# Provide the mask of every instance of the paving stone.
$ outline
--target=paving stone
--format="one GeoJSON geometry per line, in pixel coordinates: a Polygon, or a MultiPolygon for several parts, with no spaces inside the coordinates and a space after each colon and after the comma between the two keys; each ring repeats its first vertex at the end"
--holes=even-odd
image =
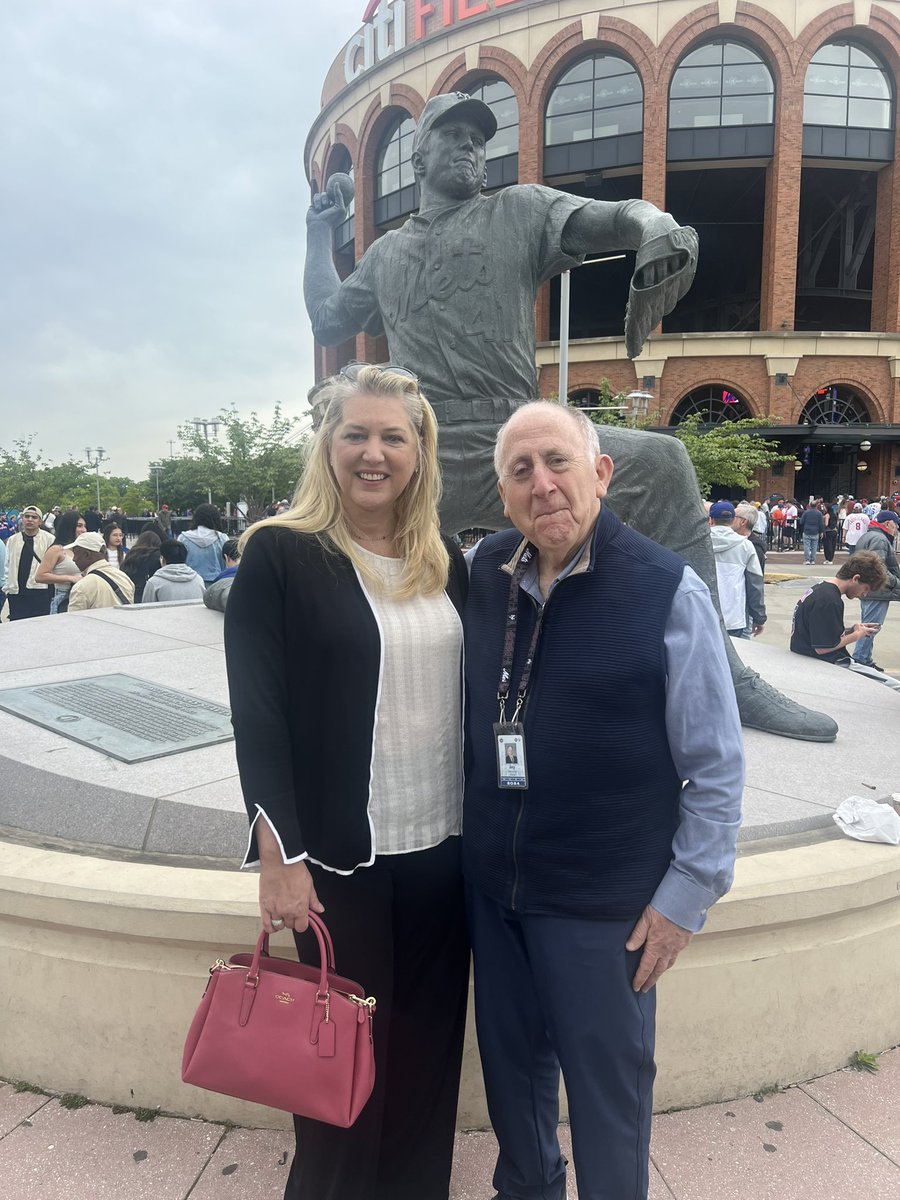
{"type": "Polygon", "coordinates": [[[0,1140],[20,1124],[24,1120],[28,1120],[44,1106],[49,1102],[46,1096],[28,1092],[16,1092],[13,1086],[6,1084],[0,1084],[0,1140]]]}
{"type": "Polygon", "coordinates": [[[895,1200],[900,1193],[900,1169],[801,1090],[794,1088],[759,1100],[751,1098],[655,1118],[652,1159],[677,1200],[895,1200]]]}
{"type": "Polygon", "coordinates": [[[190,1200],[227,1200],[231,1196],[243,1200],[282,1200],[294,1150],[294,1137],[292,1132],[235,1129],[229,1132],[219,1146],[190,1195],[190,1200]]]}
{"type": "Polygon", "coordinates": [[[182,1200],[200,1174],[224,1133],[222,1126],[160,1117],[151,1122],[138,1122],[132,1113],[114,1115],[108,1108],[92,1105],[77,1109],[65,1109],[54,1099],[32,1117],[30,1127],[20,1124],[0,1142],[0,1172],[3,1200],[182,1200]]]}
{"type": "Polygon", "coordinates": [[[875,1073],[846,1070],[802,1084],[802,1090],[900,1166],[900,1048],[879,1056],[879,1070],[875,1073]]]}

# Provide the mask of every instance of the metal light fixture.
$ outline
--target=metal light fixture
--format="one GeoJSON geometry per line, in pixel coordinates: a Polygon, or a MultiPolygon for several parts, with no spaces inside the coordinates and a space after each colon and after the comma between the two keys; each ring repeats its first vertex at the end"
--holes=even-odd
{"type": "Polygon", "coordinates": [[[872,446],[871,441],[865,440],[859,443],[859,447],[860,451],[866,452],[871,450],[872,446]]]}
{"type": "Polygon", "coordinates": [[[794,460],[793,465],[793,469],[797,472],[803,469],[803,463],[799,460],[794,460]]]}
{"type": "Polygon", "coordinates": [[[856,468],[858,472],[864,472],[868,469],[868,465],[866,461],[860,460],[857,464],[856,468]]]}

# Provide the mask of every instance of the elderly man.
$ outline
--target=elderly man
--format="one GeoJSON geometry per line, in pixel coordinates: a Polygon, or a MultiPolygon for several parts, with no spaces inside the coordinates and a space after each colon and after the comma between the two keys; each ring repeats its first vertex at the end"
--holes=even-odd
{"type": "Polygon", "coordinates": [[[719,600],[726,631],[731,637],[757,636],[761,633],[767,618],[764,599],[764,576],[756,550],[749,541],[750,529],[746,520],[742,520],[740,530],[733,528],[737,512],[729,501],[717,501],[710,506],[709,516],[712,544],[715,557],[719,600]]]}
{"type": "Polygon", "coordinates": [[[28,505],[19,513],[19,532],[8,538],[4,588],[9,602],[9,617],[10,621],[49,615],[53,597],[53,589],[47,585],[36,581],[35,576],[45,552],[54,542],[53,534],[41,528],[43,514],[37,506],[28,505]]]}
{"type": "Polygon", "coordinates": [[[856,553],[870,551],[876,554],[884,566],[888,584],[861,600],[861,620],[863,624],[876,627],[875,633],[865,635],[858,640],[852,656],[854,663],[880,671],[884,670],[873,660],[873,643],[888,613],[890,601],[900,601],[900,566],[894,549],[900,521],[897,513],[888,509],[878,511],[865,532],[856,544],[856,553]]]}
{"type": "Polygon", "coordinates": [[[581,412],[537,401],[518,410],[498,433],[495,458],[504,510],[516,528],[491,535],[470,552],[471,581],[465,620],[469,751],[464,814],[464,857],[475,964],[476,1016],[489,1108],[500,1150],[493,1182],[500,1200],[554,1200],[565,1197],[565,1167],[557,1140],[559,1071],[566,1081],[579,1196],[584,1200],[642,1200],[647,1194],[654,1049],[655,983],[703,924],[708,909],[731,885],[743,781],[742,739],[731,680],[710,592],[682,558],[624,526],[603,501],[613,473],[613,461],[600,452],[596,428],[581,412]],[[515,747],[517,763],[507,761],[506,746],[515,747]]]}
{"type": "MultiPolygon", "coordinates": [[[[386,336],[392,362],[416,371],[438,416],[443,479],[442,524],[446,531],[504,526],[489,461],[497,430],[514,410],[537,395],[534,308],[537,291],[546,280],[582,262],[585,254],[618,249],[637,250],[625,319],[625,352],[635,358],[650,332],[688,290],[697,264],[697,233],[644,200],[600,201],[537,185],[514,185],[482,196],[487,143],[497,130],[490,106],[460,92],[431,97],[417,123],[411,159],[420,195],[420,211],[376,240],[343,282],[333,263],[333,231],[347,216],[340,180],[314,196],[308,215],[304,296],[315,336],[322,344],[337,345],[359,331],[386,336]]],[[[677,439],[619,428],[608,435],[618,467],[614,502],[624,521],[683,555],[714,591],[715,575],[695,472],[677,439]],[[651,497],[662,479],[669,497],[664,513],[651,497]]],[[[813,741],[833,741],[838,727],[828,715],[806,710],[768,686],[728,647],[742,721],[750,727],[813,741]]]]}
{"type": "Polygon", "coordinates": [[[74,562],[84,577],[72,586],[69,596],[68,612],[73,612],[91,609],[115,607],[134,603],[134,583],[126,574],[108,562],[107,549],[101,533],[85,532],[65,548],[72,550],[74,562]]]}

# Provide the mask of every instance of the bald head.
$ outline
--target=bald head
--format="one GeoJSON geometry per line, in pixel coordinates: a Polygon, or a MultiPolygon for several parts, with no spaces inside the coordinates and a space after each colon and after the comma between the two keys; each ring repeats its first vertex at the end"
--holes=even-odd
{"type": "Polygon", "coordinates": [[[518,428],[518,422],[530,423],[543,417],[552,421],[559,418],[562,427],[574,426],[578,431],[586,454],[591,460],[601,453],[598,427],[579,409],[544,400],[537,400],[521,405],[498,431],[494,454],[494,466],[498,479],[502,478],[504,449],[508,431],[518,428]]]}

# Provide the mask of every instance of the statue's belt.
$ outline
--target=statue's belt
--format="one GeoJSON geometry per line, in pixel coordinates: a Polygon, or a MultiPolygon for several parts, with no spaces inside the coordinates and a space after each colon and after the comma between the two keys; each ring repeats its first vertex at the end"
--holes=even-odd
{"type": "Polygon", "coordinates": [[[448,426],[470,424],[495,426],[503,423],[524,401],[520,399],[508,398],[446,399],[433,399],[428,392],[427,384],[423,384],[423,389],[435,412],[438,421],[441,426],[448,426]]]}

